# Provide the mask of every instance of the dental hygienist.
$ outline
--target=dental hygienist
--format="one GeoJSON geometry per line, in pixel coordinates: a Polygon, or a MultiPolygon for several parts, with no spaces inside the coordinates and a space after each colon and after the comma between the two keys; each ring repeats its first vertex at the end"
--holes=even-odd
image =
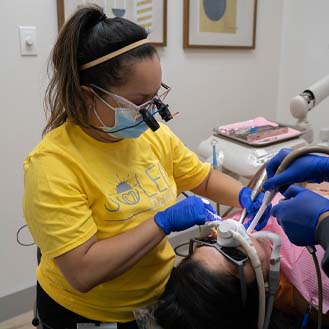
{"type": "Polygon", "coordinates": [[[176,203],[177,194],[188,190],[222,204],[248,208],[249,215],[258,207],[250,200],[250,190],[243,188],[240,183],[200,162],[195,154],[185,147],[166,125],[158,126],[155,116],[160,116],[166,121],[172,117],[163,101],[170,88],[162,82],[162,72],[156,49],[149,43],[145,29],[123,18],[107,18],[100,7],[88,6],[81,8],[69,19],[60,32],[51,56],[51,78],[46,94],[49,116],[43,139],[28,156],[24,163],[24,216],[34,239],[42,254],[37,271],[37,309],[44,328],[78,328],[77,323],[115,322],[118,328],[137,328],[133,313],[136,308],[150,303],[161,295],[174,265],[174,253],[166,236],[172,231],[180,231],[214,218],[214,209],[200,198],[193,196],[176,203]]]}
{"type": "Polygon", "coordinates": [[[329,157],[314,155],[307,155],[300,157],[295,160],[280,174],[274,175],[283,160],[291,151],[290,149],[283,149],[267,164],[267,174],[269,179],[264,184],[264,190],[270,190],[280,188],[285,198],[272,208],[272,215],[275,216],[289,238],[294,244],[302,246],[320,244],[326,252],[322,260],[322,268],[329,277],[329,200],[307,189],[289,184],[301,182],[314,182],[319,183],[325,181],[329,181],[329,157]]]}

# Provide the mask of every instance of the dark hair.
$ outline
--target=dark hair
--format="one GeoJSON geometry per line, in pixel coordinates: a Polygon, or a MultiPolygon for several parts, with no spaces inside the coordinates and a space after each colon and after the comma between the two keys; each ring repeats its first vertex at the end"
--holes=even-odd
{"type": "Polygon", "coordinates": [[[43,133],[44,134],[70,120],[82,126],[88,126],[88,108],[79,86],[93,83],[103,88],[122,85],[127,81],[131,66],[134,62],[147,58],[151,58],[157,53],[155,48],[150,44],[145,44],[129,51],[117,57],[85,70],[80,71],[79,67],[84,64],[137,41],[147,38],[147,31],[142,27],[128,20],[121,18],[106,18],[102,8],[96,5],[88,5],[77,10],[61,29],[48,64],[48,72],[52,73],[45,97],[45,108],[51,113],[43,133]]]}
{"type": "Polygon", "coordinates": [[[193,257],[188,257],[182,261],[174,271],[167,285],[164,293],[155,305],[153,310],[156,321],[163,329],[228,329],[257,328],[258,300],[258,290],[256,281],[248,283],[247,292],[247,300],[246,307],[242,306],[240,283],[239,279],[231,274],[222,274],[206,269],[200,262],[193,259],[193,257]]]}

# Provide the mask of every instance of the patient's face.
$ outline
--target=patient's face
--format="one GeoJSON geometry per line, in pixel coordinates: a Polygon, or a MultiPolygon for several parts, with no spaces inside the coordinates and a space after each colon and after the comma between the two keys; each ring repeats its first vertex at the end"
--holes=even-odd
{"type": "MultiPolygon", "coordinates": [[[[215,248],[206,246],[201,247],[196,249],[193,254],[193,258],[198,261],[206,268],[213,271],[217,271],[219,273],[226,273],[234,275],[239,277],[238,272],[238,268],[233,264],[226,259],[222,254],[218,252],[215,248]]],[[[269,241],[265,240],[257,240],[251,236],[251,239],[256,250],[261,263],[264,276],[265,281],[267,278],[269,267],[269,261],[271,253],[271,245],[269,241]]],[[[255,277],[253,269],[249,260],[244,267],[244,271],[247,282],[251,282],[255,277]]],[[[245,250],[241,247],[238,248],[242,250],[246,255],[245,250]]]]}

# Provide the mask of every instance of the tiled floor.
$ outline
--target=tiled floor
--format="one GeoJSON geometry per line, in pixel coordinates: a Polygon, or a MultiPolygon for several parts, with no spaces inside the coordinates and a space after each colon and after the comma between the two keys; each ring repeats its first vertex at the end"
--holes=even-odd
{"type": "Polygon", "coordinates": [[[16,317],[0,323],[0,329],[34,329],[37,328],[33,326],[31,322],[33,317],[33,312],[31,311],[26,313],[25,313],[16,317]]]}

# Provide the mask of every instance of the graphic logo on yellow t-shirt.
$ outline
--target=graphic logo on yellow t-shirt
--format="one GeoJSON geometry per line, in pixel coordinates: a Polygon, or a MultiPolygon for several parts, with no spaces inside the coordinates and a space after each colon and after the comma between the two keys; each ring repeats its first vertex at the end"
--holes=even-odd
{"type": "Polygon", "coordinates": [[[128,182],[122,181],[116,187],[117,194],[116,195],[116,199],[120,202],[127,205],[133,205],[137,204],[140,200],[140,195],[139,191],[129,184],[128,182]]]}
{"type": "Polygon", "coordinates": [[[114,213],[120,211],[121,213],[126,212],[127,216],[125,218],[115,219],[111,220],[127,220],[139,214],[149,211],[157,211],[173,203],[176,198],[176,192],[175,187],[170,182],[167,174],[160,163],[154,163],[142,171],[132,174],[128,174],[126,179],[122,179],[117,175],[110,181],[117,180],[117,182],[112,185],[111,191],[108,195],[108,204],[103,205],[108,212],[114,213]]]}

